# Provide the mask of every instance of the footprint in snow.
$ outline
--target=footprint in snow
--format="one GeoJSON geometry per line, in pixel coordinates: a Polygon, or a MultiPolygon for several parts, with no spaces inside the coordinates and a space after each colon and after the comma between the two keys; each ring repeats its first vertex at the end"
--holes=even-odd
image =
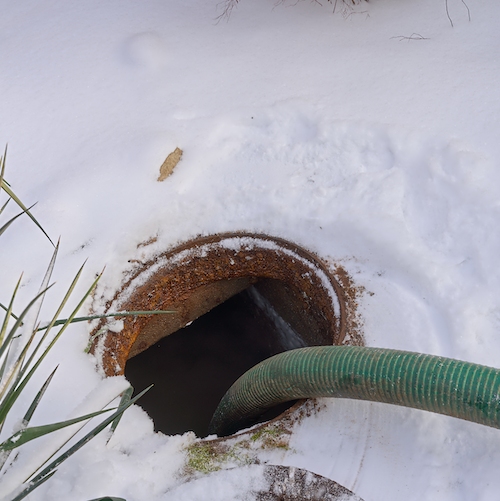
{"type": "Polygon", "coordinates": [[[166,65],[168,57],[168,52],[165,44],[162,38],[157,33],[151,32],[144,32],[132,36],[126,39],[123,45],[122,52],[125,62],[131,65],[153,71],[161,69],[166,65]]]}

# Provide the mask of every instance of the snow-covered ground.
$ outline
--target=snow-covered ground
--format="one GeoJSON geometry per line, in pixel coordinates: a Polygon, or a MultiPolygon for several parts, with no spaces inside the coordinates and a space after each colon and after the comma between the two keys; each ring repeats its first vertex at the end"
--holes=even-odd
{"type": "MultiPolygon", "coordinates": [[[[120,284],[131,259],[143,259],[198,234],[237,230],[265,232],[298,242],[324,258],[339,262],[368,293],[359,300],[367,345],[421,351],[500,367],[499,185],[500,181],[500,4],[492,0],[448,0],[449,20],[445,0],[375,0],[352,6],[304,1],[240,0],[229,20],[218,21],[217,0],[86,0],[18,0],[4,5],[0,22],[0,145],[9,142],[6,178],[26,205],[38,201],[34,214],[54,240],[61,234],[61,247],[54,275],[57,282],[44,303],[44,320],[48,320],[80,265],[88,259],[75,299],[106,265],[99,292],[109,296],[120,284]],[[178,146],[185,153],[169,179],[157,183],[160,164],[178,146]],[[138,249],[137,244],[157,236],[156,243],[138,249]]],[[[335,480],[368,501],[499,499],[500,431],[442,416],[379,404],[337,400],[323,402],[323,408],[296,426],[287,452],[262,450],[261,460],[305,468],[335,480]]],[[[155,434],[148,416],[138,407],[129,409],[108,446],[100,436],[60,467],[56,475],[30,496],[31,500],[89,499],[103,495],[122,496],[128,500],[235,499],[233,491],[224,487],[224,474],[176,490],[192,434],[171,437],[155,434]]],[[[83,354],[90,327],[77,323],[59,342],[40,375],[40,380],[59,362],[60,368],[34,421],[40,425],[91,408],[125,386],[123,378],[105,382],[95,371],[93,357],[83,354]]],[[[24,275],[18,309],[38,291],[53,247],[28,218],[22,218],[1,237],[0,301],[6,303],[22,270],[24,275]]],[[[21,480],[23,468],[46,449],[39,445],[20,457],[16,466],[21,480]]],[[[2,481],[0,497],[8,493],[7,481],[2,481]]]]}

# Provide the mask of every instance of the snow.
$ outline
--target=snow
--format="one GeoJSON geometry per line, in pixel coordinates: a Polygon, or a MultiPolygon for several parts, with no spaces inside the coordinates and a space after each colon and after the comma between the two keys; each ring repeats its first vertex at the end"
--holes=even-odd
{"type": "MultiPolygon", "coordinates": [[[[216,21],[218,1],[197,0],[98,1],[20,0],[5,5],[0,23],[0,89],[2,114],[0,140],[9,144],[6,178],[25,204],[39,203],[32,210],[54,241],[61,235],[61,246],[53,277],[56,282],[44,302],[41,319],[48,322],[84,259],[89,259],[66,315],[105,266],[98,293],[109,300],[134,268],[133,260],[145,260],[193,236],[224,231],[256,231],[283,237],[343,266],[366,292],[359,301],[367,345],[442,355],[498,367],[500,348],[499,202],[500,118],[498,2],[466,0],[472,18],[461,0],[447,0],[452,28],[442,0],[374,0],[351,7],[303,1],[275,5],[272,0],[240,0],[229,20],[216,21]],[[185,152],[170,178],[156,182],[162,162],[178,146],[185,152]],[[153,236],[156,242],[138,247],[153,236]]],[[[499,459],[499,431],[429,413],[379,404],[338,400],[322,402],[323,408],[295,426],[288,452],[262,451],[260,460],[305,468],[335,480],[368,501],[496,499],[500,483],[495,467],[499,459]]],[[[183,484],[182,470],[193,434],[169,437],[154,433],[151,421],[140,408],[129,408],[108,446],[105,436],[95,439],[60,467],[56,475],[31,495],[30,500],[91,499],[101,495],[123,496],[127,501],[185,499],[220,499],[220,485],[235,486],[234,471],[207,481],[183,484]]],[[[95,392],[107,393],[108,383],[96,373],[94,357],[84,354],[90,327],[76,323],[60,340],[45,362],[30,395],[34,394],[56,364],[61,365],[32,424],[64,420],[80,405],[92,407],[95,392]]],[[[52,253],[52,246],[28,218],[20,218],[1,238],[2,275],[0,301],[7,302],[22,271],[17,311],[38,292],[52,253]]],[[[28,392],[19,405],[19,413],[1,433],[5,438],[30,402],[28,392]]],[[[16,468],[29,461],[29,447],[16,468]]],[[[242,474],[237,483],[258,481],[242,474]]]]}

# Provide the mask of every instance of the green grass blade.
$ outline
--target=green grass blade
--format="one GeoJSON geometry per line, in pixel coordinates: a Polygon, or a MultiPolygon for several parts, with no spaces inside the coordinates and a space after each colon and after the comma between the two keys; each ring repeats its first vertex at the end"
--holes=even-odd
{"type": "Polygon", "coordinates": [[[20,430],[13,435],[1,444],[0,445],[0,452],[11,450],[21,446],[30,441],[72,425],[99,415],[114,409],[106,409],[65,421],[36,427],[31,427],[20,430]]]}
{"type": "MultiPolygon", "coordinates": [[[[0,380],[4,380],[4,375],[10,355],[10,350],[11,346],[10,345],[7,351],[6,355],[0,368],[0,380]]],[[[0,432],[2,431],[5,421],[6,420],[2,420],[1,422],[0,420],[0,432]]],[[[0,458],[0,470],[3,465],[5,463],[0,458]]],[[[0,408],[2,404],[3,406],[3,401],[0,401],[1,403],[0,408]]]]}
{"type": "MultiPolygon", "coordinates": [[[[47,270],[42,281],[40,288],[40,292],[46,289],[49,283],[55,264],[59,248],[59,240],[55,246],[53,254],[48,266],[47,270]]],[[[32,324],[28,328],[32,328],[38,320],[39,313],[40,313],[44,298],[45,298],[45,294],[43,294],[34,306],[33,318],[31,320],[32,324]]],[[[35,332],[37,331],[39,326],[33,331],[35,332]]]]}
{"type": "Polygon", "coordinates": [[[1,168],[0,173],[0,187],[2,187],[4,183],[5,164],[6,160],[7,150],[7,144],[5,148],[4,154],[0,159],[1,168]]]}
{"type": "Polygon", "coordinates": [[[57,370],[58,365],[49,376],[41,388],[30,406],[28,410],[23,418],[22,425],[25,427],[27,427],[36,409],[42,398],[52,379],[54,375],[57,370]]]}
{"type": "MultiPolygon", "coordinates": [[[[0,391],[0,398],[2,398],[5,392],[7,387],[11,386],[12,379],[15,379],[14,387],[23,376],[23,363],[29,349],[36,335],[36,331],[33,331],[28,339],[24,341],[24,345],[21,346],[21,350],[15,361],[11,360],[11,356],[10,354],[11,348],[15,345],[11,342],[6,360],[10,360],[10,366],[6,375],[2,371],[2,387],[0,391]]],[[[0,407],[3,406],[5,399],[1,402],[0,407]]]]}
{"type": "Polygon", "coordinates": [[[60,239],[59,239],[56,245],[50,262],[43,280],[42,279],[42,283],[41,288],[45,288],[48,284],[54,268],[60,243],[60,239]]]}
{"type": "Polygon", "coordinates": [[[1,402],[0,403],[0,423],[3,423],[7,415],[7,414],[17,398],[15,395],[15,390],[23,374],[21,369],[28,350],[35,336],[35,332],[33,332],[25,344],[16,361],[12,363],[7,374],[4,377],[2,383],[2,389],[0,393],[1,402]],[[3,396],[7,390],[7,396],[3,396]]]}
{"type": "Polygon", "coordinates": [[[23,311],[9,332],[7,336],[0,346],[0,359],[4,353],[7,348],[7,346],[11,341],[15,333],[19,327],[22,323],[22,321],[27,314],[30,309],[33,305],[52,285],[51,285],[42,291],[32,300],[30,302],[23,311]]]}
{"type": "MultiPolygon", "coordinates": [[[[73,280],[69,288],[59,306],[52,320],[46,328],[44,333],[37,346],[31,356],[28,362],[27,367],[31,364],[35,358],[38,351],[42,345],[56,321],[67,302],[76,285],[83,270],[84,265],[82,265],[73,280]]],[[[62,332],[61,330],[56,337],[52,342],[49,348],[43,356],[44,357],[56,341],[62,332]]],[[[38,359],[36,366],[38,366],[42,359],[38,359]]],[[[96,282],[95,281],[92,287],[94,287],[96,282]]]]}
{"type": "MultiPolygon", "coordinates": [[[[119,408],[124,406],[128,404],[132,397],[134,389],[131,385],[128,389],[123,392],[122,397],[120,401],[119,408]]],[[[112,422],[110,431],[111,431],[110,435],[106,443],[108,443],[116,429],[123,415],[123,413],[117,416],[113,422],[112,422]]]]}
{"type": "MultiPolygon", "coordinates": [[[[0,407],[0,423],[4,421],[7,413],[10,408],[20,395],[24,388],[49,352],[67,327],[95,286],[101,275],[99,275],[77,306],[67,321],[56,335],[42,354],[36,358],[36,360],[26,376],[24,375],[35,359],[35,356],[43,341],[46,337],[55,320],[55,316],[49,327],[33,352],[29,360],[21,371],[20,376],[25,378],[15,387],[13,387],[9,390],[8,403],[4,408],[3,401],[0,407]]],[[[73,290],[83,269],[83,265],[77,274],[66,295],[58,311],[57,316],[73,290]]]]}
{"type": "MultiPolygon", "coordinates": [[[[155,311],[134,311],[114,313],[88,316],[84,317],[76,317],[72,319],[70,323],[76,323],[85,321],[89,321],[102,318],[114,317],[127,316],[143,316],[157,314],[175,313],[175,311],[153,310],[155,311]]],[[[66,323],[68,319],[61,319],[54,322],[53,326],[57,326],[66,323]]],[[[48,328],[48,326],[38,328],[39,331],[44,330],[48,328]]]]}
{"type": "MultiPolygon", "coordinates": [[[[54,268],[58,250],[59,248],[59,241],[56,247],[52,257],[42,283],[39,293],[37,301],[31,306],[35,308],[34,316],[31,320],[33,324],[37,321],[38,317],[43,301],[45,294],[48,289],[48,283],[52,274],[54,268]]],[[[44,339],[42,339],[38,346],[35,350],[27,365],[24,370],[21,371],[19,376],[22,377],[27,367],[35,355],[44,339]]],[[[33,339],[33,335],[38,331],[39,324],[32,332],[30,340],[30,344],[33,339]]],[[[10,308],[11,308],[14,297],[12,297],[10,308]]],[[[17,291],[18,284],[15,291],[17,291]]],[[[19,325],[23,325],[22,323],[19,325]]]]}
{"type": "Polygon", "coordinates": [[[42,484],[50,478],[55,474],[57,470],[55,470],[42,479],[41,479],[37,482],[29,482],[28,487],[15,497],[10,501],[20,501],[30,494],[31,492],[42,484]]]}
{"type": "Polygon", "coordinates": [[[133,404],[149,390],[154,385],[151,385],[123,406],[118,408],[115,412],[92,430],[63,454],[61,455],[50,464],[41,472],[30,481],[36,482],[42,479],[56,468],[60,464],[77,451],[102,431],[129,407],[133,404]]]}
{"type": "Polygon", "coordinates": [[[10,316],[13,316],[16,320],[20,320],[16,316],[12,314],[12,309],[14,300],[20,285],[22,278],[22,274],[17,283],[11,298],[8,308],[2,307],[5,309],[6,313],[2,327],[0,331],[0,347],[3,343],[4,337],[6,332],[9,319],[10,316]]]}
{"type": "MultiPolygon", "coordinates": [[[[4,305],[1,303],[0,304],[0,308],[7,312],[8,310],[8,308],[4,305]]],[[[18,318],[15,314],[11,312],[10,315],[11,316],[15,319],[17,320],[18,318]]]]}
{"type": "MultiPolygon", "coordinates": [[[[26,209],[12,218],[0,228],[0,235],[4,233],[11,224],[18,218],[25,213],[28,213],[28,209],[26,209]]],[[[31,209],[34,205],[33,205],[29,208],[31,209]]]]}
{"type": "MultiPolygon", "coordinates": [[[[54,375],[57,369],[57,366],[47,379],[30,406],[21,423],[21,429],[26,429],[35,411],[54,375]]],[[[0,469],[8,459],[11,451],[7,450],[5,451],[0,451],[0,469]]]]}
{"type": "MultiPolygon", "coordinates": [[[[28,478],[34,475],[40,470],[68,444],[81,430],[88,423],[82,423],[78,428],[74,430],[71,435],[67,436],[65,442],[59,445],[55,451],[41,464],[38,467],[28,478]]],[[[117,397],[115,397],[108,403],[103,407],[106,407],[112,403],[117,397]]],[[[115,407],[116,410],[119,407],[115,407]]]]}
{"type": "MultiPolygon", "coordinates": [[[[15,333],[19,327],[22,323],[22,321],[32,306],[37,300],[45,291],[42,291],[32,300],[24,310],[11,329],[3,342],[0,347],[0,359],[4,354],[8,347],[10,347],[10,343],[11,343],[15,333]]],[[[0,384],[0,395],[4,393],[5,387],[5,382],[3,379],[0,384]]],[[[48,290],[52,285],[45,289],[48,290]]]]}
{"type": "Polygon", "coordinates": [[[9,202],[10,202],[11,198],[7,199],[7,200],[0,210],[0,214],[4,211],[9,202]]]}
{"type": "MultiPolygon", "coordinates": [[[[68,319],[66,320],[61,328],[44,352],[37,360],[33,368],[33,372],[37,368],[53,346],[65,330],[72,322],[73,319],[83,304],[94,288],[101,276],[100,274],[97,279],[93,283],[86,293],[77,305],[68,319]]],[[[69,298],[78,280],[83,269],[83,265],[74,279],[53,319],[47,328],[42,339],[36,349],[36,351],[46,337],[51,328],[54,326],[61,311],[63,307],[69,298]]],[[[30,364],[35,354],[33,353],[30,362],[30,364]]]]}
{"type": "MultiPolygon", "coordinates": [[[[45,290],[48,285],[54,269],[59,247],[60,242],[58,241],[56,246],[55,246],[53,254],[48,266],[48,267],[39,290],[45,290]]],[[[44,297],[43,295],[39,302],[38,310],[34,324],[38,316],[44,297]]]]}
{"type": "Polygon", "coordinates": [[[108,331],[108,327],[106,326],[105,326],[91,336],[90,335],[89,340],[86,347],[84,351],[84,353],[88,354],[89,353],[93,343],[96,338],[103,333],[108,331]]]}
{"type": "Polygon", "coordinates": [[[7,184],[4,179],[1,186],[1,187],[19,206],[30,218],[35,223],[48,239],[54,247],[54,244],[46,232],[40,224],[27,208],[24,205],[21,201],[7,184]]]}
{"type": "MultiPolygon", "coordinates": [[[[66,304],[78,281],[81,274],[83,270],[84,265],[82,265],[75,277],[58,308],[52,320],[47,327],[43,336],[39,341],[37,346],[33,352],[26,366],[27,367],[31,365],[37,354],[40,348],[47,337],[51,329],[55,323],[60,313],[66,304]]],[[[64,326],[52,341],[42,356],[38,358],[33,368],[30,372],[31,376],[53,346],[64,330],[65,326],[64,326]]],[[[94,287],[96,282],[95,281],[91,289],[94,287]]],[[[90,292],[89,291],[85,297],[87,297],[90,292]]]]}
{"type": "MultiPolygon", "coordinates": [[[[0,368],[0,381],[3,380],[7,364],[10,354],[10,345],[8,350],[0,368]]],[[[0,426],[0,431],[1,431],[3,423],[1,423],[0,426]]]]}
{"type": "MultiPolygon", "coordinates": [[[[84,317],[74,318],[72,322],[87,321],[102,318],[113,317],[117,317],[130,315],[134,316],[134,315],[138,316],[155,314],[176,313],[173,311],[155,310],[157,311],[135,311],[115,313],[110,314],[98,315],[84,317]]],[[[104,327],[100,329],[90,337],[87,346],[84,351],[85,353],[89,353],[93,343],[96,338],[100,335],[108,330],[108,326],[104,326],[104,327]]],[[[43,326],[40,330],[44,329],[43,326]]]]}

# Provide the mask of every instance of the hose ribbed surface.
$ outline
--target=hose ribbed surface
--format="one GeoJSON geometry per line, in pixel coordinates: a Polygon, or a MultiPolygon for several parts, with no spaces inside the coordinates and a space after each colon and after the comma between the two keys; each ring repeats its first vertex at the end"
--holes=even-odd
{"type": "Polygon", "coordinates": [[[223,436],[231,434],[248,425],[268,408],[290,400],[319,397],[333,397],[366,400],[393,404],[425,410],[464,419],[500,429],[500,370],[453,359],[402,351],[374,348],[339,346],[319,346],[288,351],[265,360],[248,371],[236,381],[224,396],[214,414],[208,431],[223,436]]]}

